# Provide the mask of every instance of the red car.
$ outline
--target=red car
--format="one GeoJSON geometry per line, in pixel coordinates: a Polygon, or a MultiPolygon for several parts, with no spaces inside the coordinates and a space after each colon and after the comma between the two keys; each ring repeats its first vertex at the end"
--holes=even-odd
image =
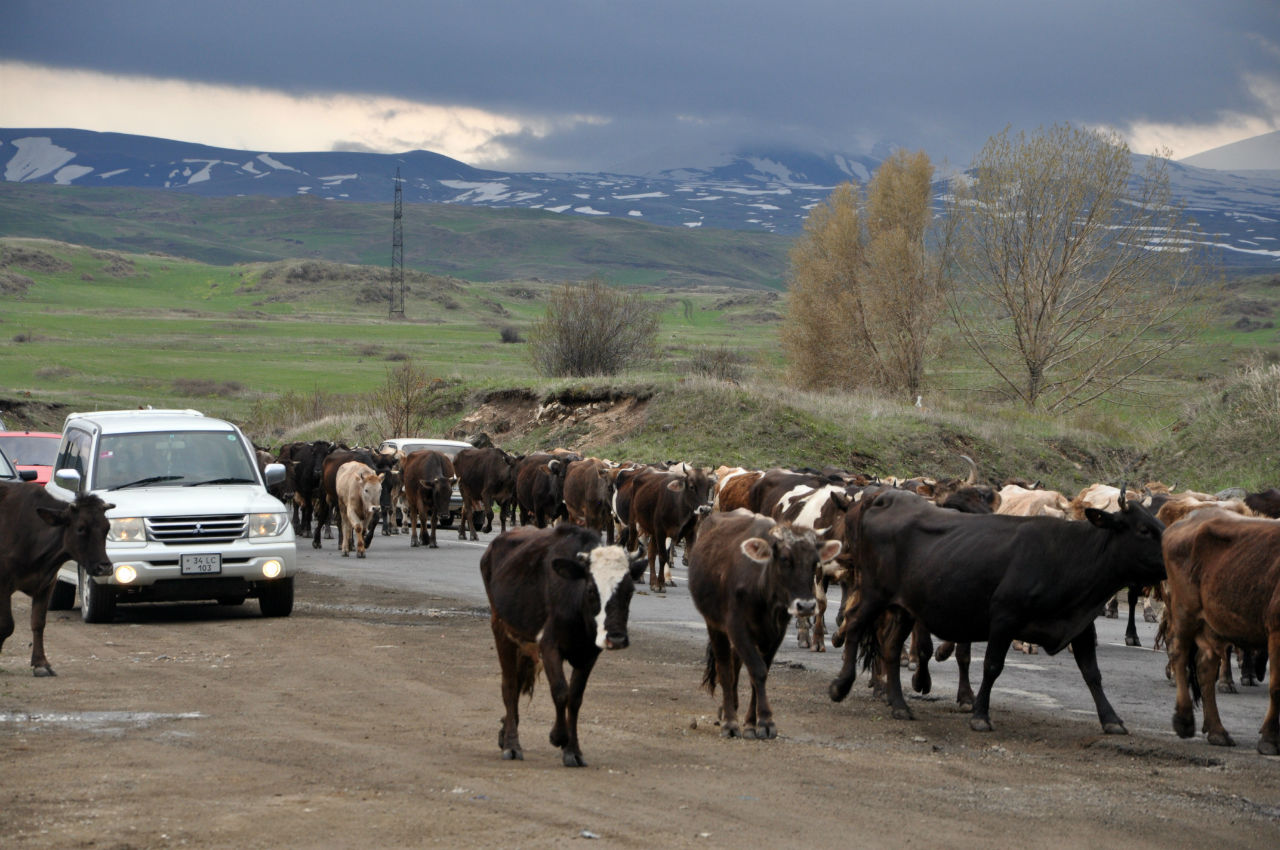
{"type": "Polygon", "coordinates": [[[47,484],[51,478],[61,439],[61,434],[44,432],[24,431],[0,431],[0,449],[20,472],[24,470],[34,470],[37,474],[36,483],[47,484]]]}

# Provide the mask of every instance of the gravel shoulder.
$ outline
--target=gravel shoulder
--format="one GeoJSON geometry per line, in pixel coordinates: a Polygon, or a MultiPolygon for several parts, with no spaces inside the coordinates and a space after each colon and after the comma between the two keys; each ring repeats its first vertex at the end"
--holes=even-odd
{"type": "Polygon", "coordinates": [[[551,703],[544,679],[520,709],[525,762],[501,762],[496,735],[502,713],[497,663],[485,609],[442,598],[303,572],[293,617],[266,621],[253,603],[233,608],[199,605],[129,607],[114,625],[85,626],[76,611],[52,613],[45,639],[57,678],[30,676],[27,598],[14,595],[17,629],[0,654],[0,823],[7,848],[563,846],[596,838],[609,847],[739,847],[763,841],[784,846],[1094,847],[1123,841],[1126,847],[1280,847],[1280,761],[1255,754],[1253,730],[1241,730],[1234,750],[1152,735],[1103,736],[1095,723],[1019,710],[1006,697],[993,734],[970,733],[964,716],[933,703],[914,723],[894,722],[859,682],[845,704],[827,700],[827,674],[783,665],[768,680],[781,737],[769,742],[722,740],[715,722],[717,700],[701,689],[702,647],[633,629],[631,649],[602,656],[586,692],[580,731],[587,769],[565,769],[550,743],[551,703]]]}

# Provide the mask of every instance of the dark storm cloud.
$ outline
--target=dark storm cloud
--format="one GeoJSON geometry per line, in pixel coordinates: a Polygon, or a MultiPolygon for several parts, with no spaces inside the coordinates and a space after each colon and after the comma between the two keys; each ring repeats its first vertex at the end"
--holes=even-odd
{"type": "Polygon", "coordinates": [[[525,133],[501,140],[520,164],[536,167],[602,166],[665,147],[787,141],[851,152],[879,139],[927,149],[934,155],[964,162],[989,135],[1009,124],[1026,128],[1062,121],[1123,126],[1133,122],[1212,123],[1226,113],[1259,113],[1264,108],[1247,82],[1260,76],[1279,81],[1280,6],[1249,0],[1085,0],[1048,4],[1009,0],[898,0],[881,4],[828,0],[576,0],[433,2],[184,2],[153,0],[113,3],[11,0],[0,15],[0,58],[45,65],[314,93],[381,94],[434,103],[470,106],[529,118],[589,115],[608,120],[540,137],[525,133]]]}

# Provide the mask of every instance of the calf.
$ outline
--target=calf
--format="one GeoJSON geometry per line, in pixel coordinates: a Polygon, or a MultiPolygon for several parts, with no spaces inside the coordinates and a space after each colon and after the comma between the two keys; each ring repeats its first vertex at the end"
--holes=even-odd
{"type": "Polygon", "coordinates": [[[884,490],[864,496],[857,508],[857,561],[861,582],[857,604],[846,613],[842,628],[847,634],[842,671],[828,689],[832,700],[843,700],[852,685],[859,653],[867,666],[880,655],[889,674],[889,701],[895,717],[909,719],[913,716],[902,695],[898,664],[902,644],[917,620],[942,639],[960,642],[987,641],[982,679],[969,725],[976,731],[990,731],[990,693],[1014,638],[1040,643],[1052,655],[1070,645],[1106,733],[1128,733],[1103,693],[1096,657],[1096,633],[1093,620],[1099,607],[1118,586],[1154,584],[1165,576],[1160,544],[1162,525],[1143,508],[1120,497],[1116,513],[1087,508],[1084,522],[1064,522],[1053,518],[963,514],[941,510],[909,492],[884,490]],[[883,640],[876,627],[882,613],[898,611],[897,627],[883,640]]]}
{"type": "Polygon", "coordinates": [[[648,557],[651,589],[663,594],[669,579],[669,570],[676,543],[682,540],[689,549],[696,542],[696,525],[699,519],[710,513],[710,495],[715,477],[696,467],[687,467],[681,472],[668,472],[646,477],[637,483],[631,510],[631,520],[638,533],[651,541],[648,557]]]}
{"type": "Polygon", "coordinates": [[[1193,737],[1195,730],[1192,691],[1199,691],[1204,703],[1204,732],[1211,745],[1234,746],[1218,712],[1213,684],[1218,672],[1223,643],[1268,650],[1270,665],[1269,701],[1256,750],[1265,755],[1280,755],[1280,522],[1268,519],[1248,518],[1217,508],[1204,508],[1168,528],[1163,543],[1167,571],[1167,607],[1171,621],[1169,652],[1177,690],[1172,727],[1181,738],[1193,737]]]}
{"type": "Polygon", "coordinates": [[[496,447],[490,447],[463,449],[454,457],[453,462],[463,503],[462,514],[459,530],[459,539],[466,539],[468,532],[472,541],[478,540],[477,531],[492,532],[492,505],[497,504],[502,531],[506,532],[508,516],[513,514],[518,458],[496,447]],[[475,515],[478,510],[484,517],[484,527],[479,530],[475,515]]]}
{"type": "Polygon", "coordinates": [[[643,574],[643,556],[630,557],[620,546],[601,546],[599,534],[591,530],[566,523],[550,529],[520,528],[499,534],[489,545],[480,560],[480,571],[491,609],[491,624],[501,669],[505,712],[498,741],[504,760],[524,759],[518,736],[518,701],[521,694],[531,695],[540,663],[545,671],[555,707],[555,720],[550,735],[551,745],[561,748],[563,765],[570,767],[586,766],[578,740],[578,717],[588,678],[602,649],[624,649],[629,643],[627,623],[634,582],[643,574]],[[571,679],[565,681],[564,662],[574,667],[571,679]]]}
{"type": "Polygon", "coordinates": [[[410,453],[405,459],[403,467],[403,484],[410,530],[410,547],[425,545],[431,548],[438,548],[436,531],[439,516],[449,516],[452,493],[457,477],[451,460],[443,453],[433,450],[423,450],[410,453]]]}
{"type": "Polygon", "coordinates": [[[832,562],[839,554],[842,543],[832,540],[820,544],[814,532],[741,509],[730,513],[714,513],[706,520],[690,553],[689,586],[691,599],[706,621],[709,638],[703,684],[713,694],[718,683],[722,691],[721,736],[769,739],[776,737],[776,728],[765,688],[768,670],[785,634],[791,616],[815,612],[813,577],[820,564],[832,562]],[[741,729],[738,722],[737,679],[743,664],[751,680],[751,697],[741,729]]]}
{"type": "Polygon", "coordinates": [[[104,547],[110,523],[104,514],[116,506],[103,502],[97,495],[82,495],[73,503],[64,502],[50,495],[38,484],[0,482],[0,649],[15,627],[10,600],[15,591],[22,591],[32,598],[30,617],[32,637],[31,666],[36,677],[56,675],[45,654],[43,637],[51,598],[57,581],[58,568],[66,561],[76,561],[88,576],[107,576],[113,569],[104,547]]]}
{"type": "Polygon", "coordinates": [[[339,547],[343,557],[348,557],[354,540],[358,560],[366,558],[366,532],[376,520],[385,474],[378,474],[369,466],[358,461],[348,461],[337,470],[335,478],[339,540],[339,547]]]}

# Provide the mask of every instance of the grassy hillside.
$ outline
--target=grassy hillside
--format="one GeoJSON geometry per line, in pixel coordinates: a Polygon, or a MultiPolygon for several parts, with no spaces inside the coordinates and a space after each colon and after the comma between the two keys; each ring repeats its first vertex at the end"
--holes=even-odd
{"type": "MultiPolygon", "coordinates": [[[[614,283],[681,287],[703,285],[781,288],[790,238],[770,234],[663,227],[632,221],[565,216],[534,210],[493,210],[450,205],[405,204],[402,212],[405,268],[471,280],[535,279],[583,279],[598,273],[614,283]]],[[[0,182],[0,236],[45,238],[126,253],[160,253],[224,265],[301,258],[388,267],[391,259],[392,205],[325,201],[311,196],[206,198],[165,191],[78,188],[0,182]]]]}
{"type": "Polygon", "coordinates": [[[10,423],[57,428],[68,409],[148,405],[194,407],[247,424],[262,443],[317,435],[369,441],[380,436],[363,396],[400,364],[412,361],[440,379],[430,431],[445,434],[488,398],[516,388],[538,404],[561,393],[642,396],[633,416],[606,434],[589,433],[581,422],[536,423],[500,440],[520,449],[591,440],[591,450],[616,458],[674,458],[752,466],[834,464],[884,474],[961,474],[960,452],[975,456],[989,476],[1024,475],[1067,490],[1085,481],[1154,478],[1207,489],[1280,484],[1280,403],[1274,403],[1280,354],[1280,278],[1242,278],[1199,305],[1208,321],[1196,344],[1161,364],[1142,391],[1069,416],[1052,417],[993,402],[983,372],[943,326],[922,409],[870,396],[795,393],[784,389],[776,329],[785,303],[775,291],[718,287],[642,289],[661,311],[660,359],[635,369],[612,388],[543,379],[532,372],[524,345],[501,342],[504,327],[522,334],[545,310],[546,280],[480,282],[410,270],[406,320],[387,319],[387,269],[306,259],[219,265],[148,253],[129,254],[44,240],[0,239],[0,411],[10,423]],[[693,363],[707,352],[727,352],[737,371],[737,383],[700,378],[693,363]]]}

